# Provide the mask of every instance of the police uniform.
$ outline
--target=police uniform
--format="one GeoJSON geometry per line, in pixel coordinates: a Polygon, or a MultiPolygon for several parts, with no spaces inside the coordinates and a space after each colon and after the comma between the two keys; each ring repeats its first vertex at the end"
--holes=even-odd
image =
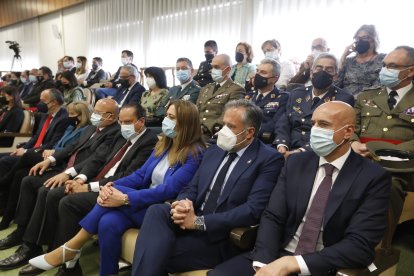
{"type": "Polygon", "coordinates": [[[252,94],[251,101],[261,108],[264,116],[259,133],[259,137],[266,143],[272,143],[274,139],[274,133],[276,124],[281,116],[285,113],[287,103],[289,98],[289,94],[284,91],[279,91],[275,86],[272,91],[264,97],[258,101],[259,92],[256,91],[252,94]]]}
{"type": "Polygon", "coordinates": [[[333,85],[312,109],[312,93],[313,87],[310,86],[302,88],[298,88],[292,91],[286,108],[286,113],[281,117],[276,126],[275,133],[276,140],[272,143],[278,145],[280,144],[285,145],[290,150],[301,148],[305,150],[311,150],[309,141],[310,141],[311,118],[314,110],[319,106],[326,102],[333,101],[342,101],[354,106],[354,99],[352,95],[334,86],[333,85]]]}
{"type": "Polygon", "coordinates": [[[199,86],[202,87],[203,87],[210,83],[214,82],[210,74],[212,68],[211,64],[212,60],[207,60],[209,61],[204,61],[200,63],[199,68],[196,75],[195,75],[193,79],[198,82],[199,86]]]}
{"type": "Polygon", "coordinates": [[[216,83],[212,83],[207,85],[201,89],[199,96],[197,100],[197,106],[200,114],[200,118],[203,129],[203,134],[210,136],[216,132],[213,128],[218,125],[222,126],[223,122],[224,108],[225,104],[230,101],[244,98],[245,94],[244,88],[239,85],[235,83],[229,78],[226,82],[215,91],[216,83]]]}

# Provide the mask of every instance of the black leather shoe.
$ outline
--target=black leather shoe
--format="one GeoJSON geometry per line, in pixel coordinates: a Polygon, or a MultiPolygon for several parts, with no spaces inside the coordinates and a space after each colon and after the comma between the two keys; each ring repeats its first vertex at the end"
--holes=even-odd
{"type": "Polygon", "coordinates": [[[38,275],[44,272],[44,270],[40,269],[29,264],[30,265],[27,265],[20,270],[18,275],[21,276],[33,276],[38,275]]]}
{"type": "Polygon", "coordinates": [[[38,249],[36,250],[30,249],[27,245],[23,244],[17,249],[15,253],[8,257],[0,261],[0,270],[8,270],[16,268],[21,266],[25,264],[32,258],[42,254],[42,250],[38,249]]]}
{"type": "Polygon", "coordinates": [[[0,241],[0,250],[8,249],[22,243],[22,237],[18,230],[16,230],[11,233],[5,238],[1,240],[0,241]]]}
{"type": "Polygon", "coordinates": [[[83,276],[82,268],[81,267],[79,263],[78,261],[74,268],[69,269],[65,267],[65,265],[60,266],[55,276],[83,276]]]}

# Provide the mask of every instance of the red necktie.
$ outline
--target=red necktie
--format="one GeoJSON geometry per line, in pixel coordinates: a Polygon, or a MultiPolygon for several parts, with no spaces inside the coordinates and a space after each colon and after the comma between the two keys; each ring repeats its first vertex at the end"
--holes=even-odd
{"type": "Polygon", "coordinates": [[[332,175],[335,167],[329,163],[323,164],[326,174],[318,188],[316,193],[313,199],[306,218],[298,243],[297,247],[295,251],[295,255],[300,255],[315,252],[317,241],[320,233],[326,205],[328,200],[330,191],[332,186],[332,175]]]}
{"type": "Polygon", "coordinates": [[[98,174],[94,179],[94,181],[97,181],[102,179],[115,164],[121,160],[127,150],[132,144],[129,140],[128,142],[123,145],[123,146],[111,160],[111,161],[104,166],[104,167],[98,174]]]}
{"type": "Polygon", "coordinates": [[[53,117],[51,116],[53,115],[49,115],[44,123],[38,138],[34,146],[34,148],[37,148],[41,146],[43,142],[43,140],[46,134],[48,128],[53,117]]]}

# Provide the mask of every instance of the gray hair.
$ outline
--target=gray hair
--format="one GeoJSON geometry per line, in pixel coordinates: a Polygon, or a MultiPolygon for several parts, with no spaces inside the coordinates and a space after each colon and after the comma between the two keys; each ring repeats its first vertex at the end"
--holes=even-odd
{"type": "Polygon", "coordinates": [[[281,71],[281,67],[280,63],[275,60],[271,58],[266,58],[261,61],[261,64],[271,64],[273,69],[272,70],[272,76],[280,76],[281,71]]]}
{"type": "Polygon", "coordinates": [[[49,93],[50,100],[55,100],[59,105],[63,105],[64,101],[64,99],[63,95],[61,91],[55,88],[51,88],[43,91],[48,91],[49,93]]]}
{"type": "Polygon", "coordinates": [[[235,108],[237,109],[242,107],[245,111],[242,118],[244,124],[255,129],[255,136],[256,138],[259,133],[259,129],[260,129],[263,118],[263,113],[261,109],[256,105],[250,101],[243,99],[238,99],[240,100],[235,100],[228,102],[225,106],[225,112],[229,109],[235,108]]]}
{"type": "Polygon", "coordinates": [[[319,55],[318,55],[314,61],[312,67],[313,70],[316,66],[316,65],[320,59],[324,59],[325,58],[333,60],[335,63],[335,72],[338,73],[338,62],[336,57],[332,54],[327,53],[323,53],[319,55]]]}
{"type": "Polygon", "coordinates": [[[121,69],[128,71],[128,72],[130,76],[132,75],[136,77],[137,79],[139,78],[139,74],[137,69],[134,67],[130,65],[125,65],[124,67],[123,65],[121,69]]]}
{"type": "Polygon", "coordinates": [[[395,48],[394,51],[398,50],[402,50],[406,51],[406,59],[409,64],[406,65],[414,65],[414,48],[413,48],[409,46],[399,46],[395,48]]]}

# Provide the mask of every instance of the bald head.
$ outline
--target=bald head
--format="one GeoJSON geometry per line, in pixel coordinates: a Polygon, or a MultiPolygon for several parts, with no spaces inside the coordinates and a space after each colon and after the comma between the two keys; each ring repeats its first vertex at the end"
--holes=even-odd
{"type": "Polygon", "coordinates": [[[329,50],[327,42],[324,38],[317,38],[312,41],[311,51],[312,50],[317,50],[323,52],[329,52],[329,50]]]}
{"type": "Polygon", "coordinates": [[[323,104],[318,107],[314,112],[314,114],[316,113],[325,117],[330,117],[336,121],[336,120],[343,124],[350,124],[355,125],[356,121],[356,115],[354,109],[348,104],[344,102],[340,101],[331,101],[323,104]]]}
{"type": "Polygon", "coordinates": [[[213,63],[215,59],[216,61],[216,63],[221,65],[225,67],[230,66],[231,68],[232,64],[231,66],[231,61],[230,57],[226,54],[218,54],[220,55],[216,55],[213,59],[213,63]]]}
{"type": "Polygon", "coordinates": [[[107,98],[105,98],[98,101],[97,102],[94,108],[94,113],[100,114],[102,117],[100,127],[104,127],[109,125],[117,121],[118,119],[119,110],[117,102],[115,100],[107,98]]]}

